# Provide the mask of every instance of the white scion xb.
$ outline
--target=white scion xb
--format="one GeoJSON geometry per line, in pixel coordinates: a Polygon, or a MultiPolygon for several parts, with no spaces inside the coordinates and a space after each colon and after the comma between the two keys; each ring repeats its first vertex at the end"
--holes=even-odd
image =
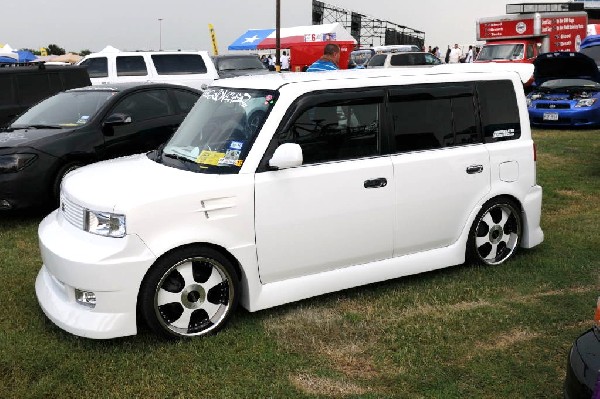
{"type": "Polygon", "coordinates": [[[202,336],[216,332],[227,322],[239,302],[246,310],[255,311],[334,291],[463,263],[467,259],[489,265],[501,264],[513,256],[519,247],[530,248],[544,241],[540,225],[542,190],[536,182],[535,153],[521,81],[515,73],[491,71],[483,65],[463,69],[438,66],[431,68],[365,70],[263,75],[225,80],[207,89],[169,142],[155,151],[87,166],[70,173],[62,182],[60,207],[41,222],[38,233],[43,264],[36,281],[37,298],[43,311],[58,327],[77,335],[93,338],[108,338],[136,334],[138,315],[157,333],[170,337],[202,336]]]}

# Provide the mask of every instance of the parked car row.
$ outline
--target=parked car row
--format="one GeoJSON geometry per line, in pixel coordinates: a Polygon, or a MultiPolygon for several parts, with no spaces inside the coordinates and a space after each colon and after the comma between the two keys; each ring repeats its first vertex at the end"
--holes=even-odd
{"type": "Polygon", "coordinates": [[[0,132],[0,210],[11,210],[40,205],[51,202],[58,203],[58,195],[62,178],[69,172],[84,165],[101,160],[148,151],[156,148],[170,137],[201,95],[200,91],[192,88],[162,83],[121,83],[98,86],[90,86],[65,91],[43,100],[21,115],[0,132]]]}

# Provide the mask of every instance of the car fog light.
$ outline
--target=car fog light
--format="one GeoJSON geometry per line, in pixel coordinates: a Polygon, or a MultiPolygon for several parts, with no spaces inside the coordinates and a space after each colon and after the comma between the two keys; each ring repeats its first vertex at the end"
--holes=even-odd
{"type": "Polygon", "coordinates": [[[82,305],[87,307],[94,308],[96,305],[96,296],[94,292],[88,291],[84,291],[77,289],[75,289],[75,297],[77,302],[82,305]]]}

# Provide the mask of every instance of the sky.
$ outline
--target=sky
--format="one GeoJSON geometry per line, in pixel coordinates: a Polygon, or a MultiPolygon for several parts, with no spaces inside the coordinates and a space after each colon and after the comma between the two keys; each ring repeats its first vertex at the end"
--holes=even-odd
{"type": "MultiPolygon", "coordinates": [[[[93,2],[77,0],[6,0],[1,7],[3,18],[0,28],[0,44],[8,44],[15,49],[25,48],[38,49],[49,44],[56,44],[67,51],[76,52],[86,49],[96,52],[108,45],[124,50],[157,50],[162,43],[162,50],[207,50],[212,53],[208,24],[214,24],[219,53],[227,53],[227,46],[248,29],[267,29],[275,27],[275,0],[168,0],[105,0],[93,2]]],[[[368,16],[425,32],[426,45],[444,47],[456,43],[466,45],[475,43],[475,22],[477,18],[504,15],[506,4],[541,2],[549,2],[541,0],[512,1],[500,0],[324,0],[325,3],[352,10],[368,16]]],[[[281,0],[281,27],[291,27],[311,24],[312,0],[281,0]]]]}

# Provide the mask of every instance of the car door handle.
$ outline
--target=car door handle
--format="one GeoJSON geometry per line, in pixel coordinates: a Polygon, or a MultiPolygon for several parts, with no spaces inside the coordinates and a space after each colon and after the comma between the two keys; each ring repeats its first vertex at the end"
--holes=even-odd
{"type": "Polygon", "coordinates": [[[481,165],[471,165],[466,168],[466,172],[469,174],[473,174],[480,173],[483,171],[483,166],[481,165]]]}
{"type": "Polygon", "coordinates": [[[385,178],[376,178],[378,179],[373,179],[364,181],[364,187],[367,188],[378,188],[385,187],[387,184],[387,179],[385,178]]]}

